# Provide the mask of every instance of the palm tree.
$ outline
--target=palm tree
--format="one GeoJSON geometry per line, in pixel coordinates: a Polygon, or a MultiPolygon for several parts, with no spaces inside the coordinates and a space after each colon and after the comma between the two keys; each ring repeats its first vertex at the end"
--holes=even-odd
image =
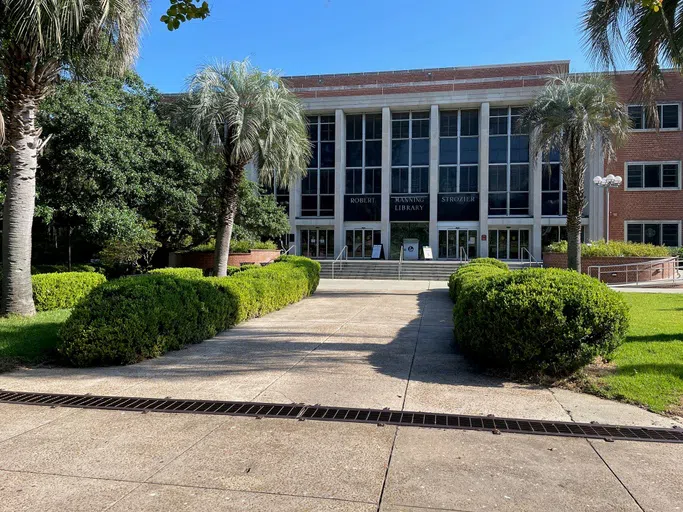
{"type": "Polygon", "coordinates": [[[36,119],[40,103],[49,93],[63,71],[73,64],[78,64],[106,53],[110,72],[120,72],[128,67],[137,53],[139,33],[145,16],[147,0],[0,0],[0,71],[6,80],[7,105],[4,113],[5,137],[9,148],[10,170],[4,206],[2,251],[3,275],[1,314],[31,315],[35,313],[32,296],[31,275],[31,233],[35,202],[35,184],[38,155],[46,142],[42,137],[36,119]]]}
{"type": "Polygon", "coordinates": [[[608,69],[616,69],[618,58],[624,57],[636,64],[641,95],[653,119],[658,119],[655,103],[655,95],[663,86],[661,66],[670,67],[683,71],[683,0],[588,0],[583,19],[584,42],[590,54],[598,64],[608,69]]]}
{"type": "Polygon", "coordinates": [[[552,78],[537,98],[523,112],[520,122],[527,128],[531,130],[534,150],[548,152],[554,149],[559,150],[561,167],[567,191],[568,268],[581,272],[581,260],[580,241],[582,212],[586,202],[584,189],[587,151],[602,150],[605,158],[610,159],[614,156],[615,148],[624,142],[627,136],[630,124],[625,107],[620,102],[612,82],[604,76],[579,76],[565,75],[552,78]]]}
{"type": "Polygon", "coordinates": [[[260,181],[265,184],[275,181],[284,187],[304,174],[311,156],[311,146],[308,140],[306,118],[297,97],[287,89],[278,74],[271,71],[263,72],[253,67],[246,61],[208,65],[191,77],[186,98],[178,104],[180,114],[189,117],[188,121],[207,144],[221,147],[224,166],[218,186],[219,205],[214,270],[218,276],[226,276],[230,243],[238,199],[238,190],[246,165],[253,161],[258,167],[260,181]]]}

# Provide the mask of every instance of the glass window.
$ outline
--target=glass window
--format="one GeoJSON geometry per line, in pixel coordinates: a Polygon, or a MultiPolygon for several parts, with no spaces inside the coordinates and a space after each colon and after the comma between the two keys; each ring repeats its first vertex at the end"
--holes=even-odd
{"type": "Polygon", "coordinates": [[[411,165],[429,165],[429,139],[419,139],[412,141],[412,160],[411,165]]]}
{"type": "Polygon", "coordinates": [[[479,140],[478,136],[476,137],[460,137],[460,164],[477,164],[479,160],[479,140]]]}
{"type": "Polygon", "coordinates": [[[301,194],[301,215],[313,217],[318,216],[334,216],[334,160],[335,116],[324,115],[326,116],[308,116],[308,130],[313,154],[307,170],[307,175],[302,179],[301,194]]]}
{"type": "Polygon", "coordinates": [[[526,135],[516,135],[510,137],[510,162],[529,162],[529,137],[526,135]]]}
{"type": "MultiPolygon", "coordinates": [[[[347,138],[352,136],[353,140],[346,139],[346,166],[347,170],[346,179],[346,194],[372,194],[381,193],[381,172],[380,168],[382,164],[382,119],[381,114],[357,114],[346,116],[347,124],[347,138]]],[[[395,153],[399,159],[402,158],[400,147],[395,153]]],[[[409,141],[395,141],[400,145],[409,141]]],[[[406,148],[406,160],[409,155],[406,148]]]]}
{"type": "Polygon", "coordinates": [[[382,165],[382,145],[381,140],[375,141],[366,140],[365,145],[365,165],[369,167],[378,167],[382,165]]]}
{"type": "Polygon", "coordinates": [[[679,127],[679,111],[679,105],[675,104],[670,105],[658,105],[660,121],[661,128],[666,129],[675,129],[679,127]]]}
{"type": "Polygon", "coordinates": [[[363,185],[362,176],[363,172],[362,169],[347,169],[346,174],[346,194],[363,194],[362,185],[363,185]]]}
{"type": "Polygon", "coordinates": [[[678,177],[679,173],[678,164],[662,164],[662,186],[666,188],[678,188],[678,177]]]}
{"type": "Polygon", "coordinates": [[[658,188],[661,186],[660,177],[660,165],[644,165],[644,186],[647,188],[658,188]]]}
{"type": "Polygon", "coordinates": [[[429,185],[429,172],[428,167],[414,167],[418,166],[428,166],[430,158],[430,112],[410,112],[408,113],[392,113],[392,193],[427,193],[429,185]]]}
{"type": "MultiPolygon", "coordinates": [[[[648,113],[648,109],[641,105],[630,105],[628,108],[628,114],[631,121],[632,130],[654,129],[656,126],[655,119],[648,113]]],[[[659,125],[661,129],[679,129],[679,104],[660,104],[656,106],[659,119],[659,125]]]]}
{"type": "Polygon", "coordinates": [[[334,167],[335,163],[334,160],[334,142],[321,142],[320,145],[320,167],[334,167]]]}
{"type": "Polygon", "coordinates": [[[440,143],[440,148],[439,163],[443,165],[444,164],[458,164],[458,138],[441,138],[440,143]]]}
{"type": "Polygon", "coordinates": [[[644,128],[643,115],[643,106],[628,106],[628,114],[631,121],[632,129],[639,130],[644,128]]]}
{"type": "Polygon", "coordinates": [[[392,194],[404,194],[409,192],[408,168],[392,168],[392,194]]]}
{"type": "Polygon", "coordinates": [[[459,192],[478,192],[478,166],[460,166],[460,188],[459,192]]]}
{"type": "Polygon", "coordinates": [[[649,243],[655,245],[663,245],[672,247],[676,247],[680,246],[680,227],[678,223],[648,223],[628,222],[626,229],[626,238],[628,242],[643,243],[649,243]]]}
{"type": "Polygon", "coordinates": [[[643,188],[643,165],[627,165],[627,184],[628,188],[643,188]]]}
{"type": "Polygon", "coordinates": [[[661,245],[660,226],[659,224],[644,224],[643,235],[644,233],[644,243],[647,243],[655,245],[661,245]]]}
{"type": "Polygon", "coordinates": [[[440,114],[440,137],[457,137],[458,133],[458,111],[441,111],[440,114]]]}
{"type": "Polygon", "coordinates": [[[489,191],[507,191],[507,166],[496,165],[494,166],[489,166],[489,191]]]}
{"type": "Polygon", "coordinates": [[[508,136],[493,136],[489,138],[489,163],[503,163],[507,162],[508,154],[508,136]]]}
{"type": "Polygon", "coordinates": [[[362,140],[363,120],[363,115],[346,115],[346,141],[355,141],[362,140]]]}
{"type": "Polygon", "coordinates": [[[477,192],[478,180],[478,165],[470,165],[479,163],[479,150],[478,123],[479,111],[475,109],[457,111],[440,111],[441,128],[440,137],[439,163],[441,167],[440,176],[440,193],[477,192]],[[460,181],[455,180],[460,173],[460,181]],[[451,177],[447,181],[445,176],[451,177]]]}
{"type": "Polygon", "coordinates": [[[405,166],[409,165],[409,156],[410,140],[392,140],[392,166],[405,166]]]}
{"type": "Polygon", "coordinates": [[[662,244],[669,247],[677,247],[680,245],[679,240],[679,229],[680,229],[678,224],[662,224],[662,244]]]}
{"type": "Polygon", "coordinates": [[[627,187],[632,189],[645,188],[679,188],[679,163],[667,163],[663,164],[655,163],[650,164],[627,164],[627,187]]]}
{"type": "Polygon", "coordinates": [[[411,193],[428,193],[429,189],[429,168],[411,168],[411,193]]]}
{"type": "Polygon", "coordinates": [[[366,140],[382,140],[382,114],[365,114],[365,122],[366,132],[365,136],[366,140]]]}
{"type": "Polygon", "coordinates": [[[440,167],[440,175],[439,188],[440,192],[445,193],[451,193],[458,192],[457,182],[457,178],[458,168],[455,166],[451,166],[447,167],[440,167]]]}
{"type": "Polygon", "coordinates": [[[479,128],[478,124],[479,118],[479,110],[461,110],[461,136],[479,136],[479,128]]]}
{"type": "Polygon", "coordinates": [[[381,194],[381,168],[375,168],[373,169],[365,169],[365,194],[381,194]]]}
{"type": "Polygon", "coordinates": [[[362,167],[362,151],[363,141],[347,141],[346,146],[346,163],[347,167],[362,167]]]}
{"type": "Polygon", "coordinates": [[[515,191],[529,191],[529,169],[528,165],[510,165],[510,190],[515,191]]]}

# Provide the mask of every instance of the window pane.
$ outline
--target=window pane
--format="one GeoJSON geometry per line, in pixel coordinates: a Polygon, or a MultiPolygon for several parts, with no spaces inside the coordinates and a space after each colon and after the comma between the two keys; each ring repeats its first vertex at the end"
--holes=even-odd
{"type": "Polygon", "coordinates": [[[678,105],[663,105],[661,109],[661,119],[660,117],[661,128],[678,128],[678,105]]]}
{"type": "Polygon", "coordinates": [[[510,165],[510,191],[529,191],[529,169],[528,165],[510,165]]]}
{"type": "Polygon", "coordinates": [[[366,169],[365,180],[365,194],[381,194],[381,169],[366,169]]]}
{"type": "Polygon", "coordinates": [[[412,165],[429,165],[429,139],[421,139],[417,140],[412,140],[412,165]]]}
{"type": "Polygon", "coordinates": [[[642,243],[643,239],[643,224],[627,224],[627,241],[637,243],[642,243]]]}
{"type": "Polygon", "coordinates": [[[559,192],[542,192],[542,215],[560,215],[560,199],[559,192]]]}
{"type": "Polygon", "coordinates": [[[409,162],[409,140],[392,140],[392,166],[407,166],[409,162]]]}
{"type": "Polygon", "coordinates": [[[508,123],[507,108],[500,109],[490,109],[489,131],[490,135],[500,135],[508,133],[508,123]]]}
{"type": "MultiPolygon", "coordinates": [[[[409,136],[409,122],[406,118],[406,120],[392,121],[392,139],[407,139],[409,136]]],[[[398,114],[393,114],[392,117],[394,117],[398,114]]]]}
{"type": "Polygon", "coordinates": [[[460,192],[478,192],[478,166],[464,166],[460,168],[460,192]]]}
{"type": "Polygon", "coordinates": [[[542,166],[542,190],[547,191],[555,190],[559,191],[560,187],[560,164],[547,164],[542,166]]]}
{"type": "Polygon", "coordinates": [[[516,135],[510,137],[510,162],[529,162],[529,137],[526,135],[516,135]]]}
{"type": "Polygon", "coordinates": [[[643,110],[641,106],[628,106],[628,114],[632,124],[632,129],[643,129],[643,110]]]}
{"type": "Polygon", "coordinates": [[[647,188],[658,188],[661,186],[660,179],[660,165],[644,165],[644,186],[647,188]]]}
{"type": "Polygon", "coordinates": [[[346,163],[347,167],[362,167],[362,141],[356,142],[347,142],[346,147],[347,152],[346,159],[346,163]]]}
{"type": "Polygon", "coordinates": [[[630,188],[643,188],[643,165],[629,165],[627,169],[627,186],[630,188]]]}
{"type": "Polygon", "coordinates": [[[507,166],[489,166],[489,190],[493,192],[500,191],[507,191],[507,166]]]}
{"type": "Polygon", "coordinates": [[[662,186],[665,187],[678,188],[678,164],[664,164],[662,167],[662,186]]]}
{"type": "Polygon", "coordinates": [[[311,144],[311,158],[308,165],[309,168],[317,168],[318,166],[318,144],[314,142],[314,143],[311,144]]]}
{"type": "Polygon", "coordinates": [[[381,139],[377,141],[366,141],[365,146],[365,165],[373,167],[382,165],[381,158],[382,160],[382,144],[381,139]]]}
{"type": "Polygon", "coordinates": [[[324,196],[320,196],[320,216],[334,216],[334,195],[326,195],[324,196]]]}
{"type": "Polygon", "coordinates": [[[408,168],[393,168],[392,171],[392,193],[396,194],[401,193],[408,193],[408,168]]]}
{"type": "Polygon", "coordinates": [[[679,247],[679,224],[662,224],[662,244],[666,246],[673,247],[679,247]]]}
{"type": "Polygon", "coordinates": [[[489,215],[507,215],[507,193],[489,193],[489,215]]]}
{"type": "Polygon", "coordinates": [[[439,163],[443,165],[444,164],[458,164],[457,156],[458,138],[443,138],[443,136],[440,140],[440,146],[439,163]]]}
{"type": "Polygon", "coordinates": [[[320,141],[335,141],[335,127],[334,122],[331,123],[321,123],[320,128],[320,141]]]}
{"type": "Polygon", "coordinates": [[[529,197],[529,193],[510,193],[510,215],[528,215],[529,197]]]}
{"type": "Polygon", "coordinates": [[[352,170],[347,170],[346,175],[346,194],[362,194],[362,169],[354,169],[352,170]]]}
{"type": "Polygon", "coordinates": [[[429,175],[428,168],[413,168],[411,174],[411,193],[428,193],[429,189],[429,175]]]}
{"type": "Polygon", "coordinates": [[[440,113],[440,137],[456,137],[458,134],[457,127],[457,123],[458,111],[445,111],[440,113]]]}
{"type": "Polygon", "coordinates": [[[461,113],[461,136],[474,136],[478,135],[479,131],[478,125],[479,115],[479,110],[462,110],[461,113]]]}
{"type": "Polygon", "coordinates": [[[334,173],[334,169],[320,169],[320,194],[334,194],[334,179],[335,175],[334,173]]]}
{"type": "Polygon", "coordinates": [[[457,192],[457,167],[441,167],[440,172],[439,189],[441,193],[450,193],[457,192]]]}
{"type": "Polygon", "coordinates": [[[429,118],[424,120],[413,120],[413,129],[412,138],[429,138],[430,134],[429,133],[429,118]]]}
{"type": "Polygon", "coordinates": [[[460,140],[460,163],[463,164],[478,163],[479,151],[479,137],[462,137],[460,140]]]}
{"type": "Polygon", "coordinates": [[[362,140],[362,115],[346,115],[346,140],[362,140]]]}
{"type": "Polygon", "coordinates": [[[660,224],[644,224],[644,243],[647,243],[655,245],[661,245],[660,230],[660,224]]]}
{"type": "Polygon", "coordinates": [[[366,140],[376,139],[381,140],[382,136],[382,114],[366,114],[366,140]]]}
{"type": "Polygon", "coordinates": [[[490,163],[507,163],[508,136],[493,136],[489,138],[489,159],[490,163]]]}
{"type": "Polygon", "coordinates": [[[443,259],[447,257],[447,230],[439,230],[439,241],[438,258],[443,259]]]}
{"type": "Polygon", "coordinates": [[[317,179],[318,175],[317,170],[309,170],[306,176],[302,180],[302,194],[317,194],[317,179]]]}
{"type": "Polygon", "coordinates": [[[334,167],[334,146],[335,146],[334,142],[322,142],[320,148],[320,167],[334,167]]]}

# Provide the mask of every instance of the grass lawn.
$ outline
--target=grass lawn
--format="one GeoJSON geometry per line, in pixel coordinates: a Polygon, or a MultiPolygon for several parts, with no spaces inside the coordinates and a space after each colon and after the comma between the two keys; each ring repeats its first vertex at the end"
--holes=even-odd
{"type": "Polygon", "coordinates": [[[630,328],[625,343],[614,352],[606,366],[592,366],[587,369],[587,383],[588,390],[609,398],[622,400],[643,405],[656,412],[669,412],[683,416],[683,294],[673,294],[623,293],[624,297],[630,306],[630,328]]]}
{"type": "Polygon", "coordinates": [[[70,310],[52,310],[54,311],[40,312],[31,318],[13,317],[0,319],[0,371],[7,370],[19,363],[38,363],[53,358],[58,339],[57,332],[60,326],[68,317],[70,310]]]}

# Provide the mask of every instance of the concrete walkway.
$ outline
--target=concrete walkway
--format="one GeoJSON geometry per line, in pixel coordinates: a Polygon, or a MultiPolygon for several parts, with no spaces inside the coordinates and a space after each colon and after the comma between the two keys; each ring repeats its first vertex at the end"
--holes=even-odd
{"type": "MultiPolygon", "coordinates": [[[[62,409],[0,404],[0,510],[323,510],[338,511],[459,510],[680,510],[683,505],[683,479],[680,474],[683,445],[603,441],[338,423],[62,409]]],[[[642,425],[673,426],[673,420],[633,407],[563,390],[520,385],[482,376],[471,370],[452,345],[451,305],[444,284],[420,282],[323,281],[316,295],[282,311],[247,322],[204,343],[133,366],[98,369],[36,368],[0,375],[0,388],[12,390],[140,396],[245,400],[399,409],[642,425]]]]}

